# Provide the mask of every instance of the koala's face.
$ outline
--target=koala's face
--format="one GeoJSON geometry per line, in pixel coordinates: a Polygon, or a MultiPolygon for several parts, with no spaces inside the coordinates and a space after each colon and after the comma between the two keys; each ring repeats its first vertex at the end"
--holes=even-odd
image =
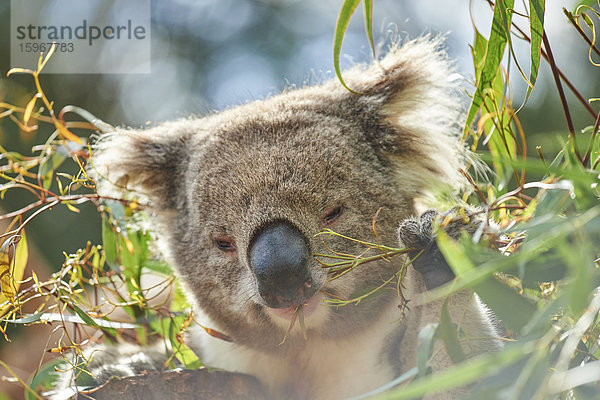
{"type": "MultiPolygon", "coordinates": [[[[353,318],[358,313],[355,306],[335,308],[322,302],[331,296],[351,298],[360,292],[378,286],[398,269],[388,262],[372,263],[331,282],[332,275],[316,260],[331,263],[339,260],[314,254],[335,255],[331,252],[359,255],[367,249],[351,241],[333,237],[315,236],[325,227],[349,237],[376,242],[371,223],[378,209],[383,208],[376,226],[381,242],[394,245],[397,222],[412,211],[412,198],[396,185],[392,169],[383,168],[374,148],[362,140],[363,133],[354,123],[335,116],[324,116],[317,113],[321,108],[296,110],[294,99],[273,102],[271,110],[254,113],[252,105],[228,112],[206,122],[207,135],[189,143],[191,153],[184,180],[188,183],[177,196],[185,196],[186,200],[177,213],[177,233],[170,238],[178,248],[174,254],[180,273],[202,307],[216,320],[224,316],[230,325],[223,329],[234,338],[238,331],[244,341],[255,334],[262,344],[276,345],[282,340],[294,309],[302,305],[308,333],[317,329],[320,335],[344,336],[361,324],[368,324],[371,318],[353,318]],[[223,120],[237,122],[223,124],[223,120]]],[[[377,316],[378,300],[364,302],[360,307],[369,316],[377,316]]]]}
{"type": "MultiPolygon", "coordinates": [[[[457,172],[457,145],[451,127],[440,122],[455,119],[454,110],[458,105],[448,98],[447,66],[430,42],[417,42],[393,51],[377,65],[349,70],[344,77],[361,95],[351,94],[334,81],[318,86],[292,91],[204,118],[169,122],[143,132],[121,131],[100,144],[96,165],[107,178],[147,194],[152,199],[160,233],[167,241],[170,258],[193,299],[225,333],[238,342],[275,351],[282,340],[295,308],[302,307],[308,335],[340,337],[368,327],[390,295],[365,300],[357,306],[332,307],[322,301],[332,297],[349,298],[380,285],[398,271],[399,263],[382,261],[365,264],[336,280],[319,262],[334,263],[333,252],[360,256],[366,249],[359,244],[339,237],[316,236],[324,227],[346,236],[375,243],[376,239],[372,228],[373,216],[382,208],[377,224],[379,242],[393,247],[396,243],[395,230],[399,222],[413,212],[413,200],[424,192],[429,181],[441,178],[452,180],[457,172]]],[[[301,339],[297,328],[285,345],[292,346],[301,339]]]]}

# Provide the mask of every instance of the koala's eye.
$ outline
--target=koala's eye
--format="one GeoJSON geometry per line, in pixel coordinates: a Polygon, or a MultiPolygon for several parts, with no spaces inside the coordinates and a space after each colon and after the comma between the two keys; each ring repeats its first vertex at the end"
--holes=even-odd
{"type": "Polygon", "coordinates": [[[236,250],[234,242],[231,239],[227,238],[217,238],[219,239],[215,239],[215,244],[219,250],[228,252],[236,250]]]}
{"type": "Polygon", "coordinates": [[[321,218],[321,222],[323,226],[326,226],[332,223],[341,216],[343,212],[343,208],[340,206],[336,206],[325,211],[322,216],[321,218]]]}

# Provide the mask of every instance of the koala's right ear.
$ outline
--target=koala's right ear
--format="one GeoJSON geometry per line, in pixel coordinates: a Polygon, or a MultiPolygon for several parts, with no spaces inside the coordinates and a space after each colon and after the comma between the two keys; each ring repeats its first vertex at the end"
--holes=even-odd
{"type": "Polygon", "coordinates": [[[147,196],[157,208],[166,209],[174,207],[178,185],[182,177],[182,169],[187,164],[188,154],[187,145],[190,135],[189,130],[185,129],[190,121],[182,122],[177,121],[163,124],[146,130],[118,129],[114,132],[101,136],[94,146],[90,163],[93,175],[96,179],[98,184],[98,193],[102,195],[113,196],[117,193],[132,191],[147,196]]]}

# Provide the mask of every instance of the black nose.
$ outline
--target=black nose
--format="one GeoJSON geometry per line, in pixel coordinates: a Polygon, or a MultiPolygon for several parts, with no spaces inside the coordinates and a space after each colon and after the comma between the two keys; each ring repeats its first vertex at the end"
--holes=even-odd
{"type": "Polygon", "coordinates": [[[249,253],[249,259],[250,265],[257,279],[259,293],[270,308],[284,308],[301,304],[315,293],[309,269],[309,262],[311,255],[310,249],[306,238],[296,227],[285,221],[277,221],[256,232],[251,242],[249,253]]]}

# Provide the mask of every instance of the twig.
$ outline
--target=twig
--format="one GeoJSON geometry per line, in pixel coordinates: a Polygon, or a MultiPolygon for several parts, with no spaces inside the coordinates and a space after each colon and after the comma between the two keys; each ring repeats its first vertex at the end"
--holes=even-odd
{"type": "Polygon", "coordinates": [[[566,98],[562,86],[550,45],[545,30],[542,37],[545,49],[548,55],[548,61],[552,71],[556,86],[558,91],[562,106],[565,116],[567,125],[569,132],[569,138],[571,139],[573,150],[579,161],[583,164],[583,160],[577,148],[576,143],[575,136],[574,132],[575,132],[573,123],[566,98]]]}
{"type": "Polygon", "coordinates": [[[591,156],[592,150],[592,146],[596,137],[600,132],[599,133],[600,125],[600,112],[599,112],[594,125],[590,139],[590,141],[586,150],[583,160],[584,166],[588,162],[591,156]]]}
{"type": "Polygon", "coordinates": [[[0,215],[0,220],[12,218],[23,214],[42,205],[49,203],[53,203],[56,201],[59,203],[70,201],[75,201],[79,200],[84,201],[100,200],[101,199],[108,200],[112,200],[128,204],[131,202],[120,198],[106,197],[108,196],[101,196],[95,193],[93,194],[84,194],[61,196],[54,195],[53,197],[45,198],[30,204],[20,209],[6,214],[0,215]]]}
{"type": "Polygon", "coordinates": [[[566,16],[571,24],[574,26],[577,31],[582,37],[594,52],[599,56],[600,56],[600,51],[594,44],[587,36],[586,34],[581,28],[577,22],[573,14],[563,7],[563,12],[566,16]]]}

